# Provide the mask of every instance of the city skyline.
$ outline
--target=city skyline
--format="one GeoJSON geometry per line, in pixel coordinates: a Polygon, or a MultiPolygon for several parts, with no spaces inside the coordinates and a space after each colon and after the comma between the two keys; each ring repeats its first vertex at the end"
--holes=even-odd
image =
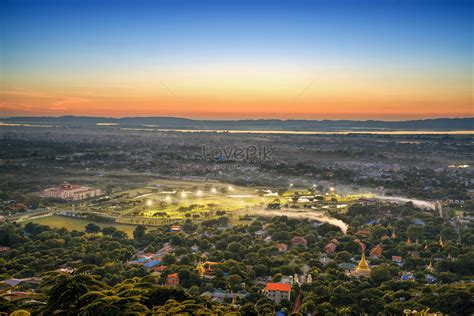
{"type": "Polygon", "coordinates": [[[443,117],[472,117],[472,3],[468,1],[388,1],[263,1],[255,2],[175,1],[118,1],[113,3],[88,1],[1,1],[0,19],[2,36],[0,71],[0,116],[80,115],[117,117],[134,116],[169,116],[202,119],[238,119],[261,118],[304,119],[367,119],[400,120],[443,117]]]}

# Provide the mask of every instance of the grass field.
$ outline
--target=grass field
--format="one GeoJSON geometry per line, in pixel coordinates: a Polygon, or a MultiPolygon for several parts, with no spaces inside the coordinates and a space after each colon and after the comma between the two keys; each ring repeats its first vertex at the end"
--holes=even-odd
{"type": "Polygon", "coordinates": [[[134,225],[130,225],[114,223],[106,223],[94,222],[89,220],[83,219],[77,219],[61,216],[55,215],[51,215],[53,216],[44,217],[23,222],[20,224],[25,225],[30,222],[49,226],[53,228],[65,228],[71,231],[71,230],[84,231],[86,225],[92,222],[101,227],[101,228],[105,227],[112,226],[126,233],[131,237],[133,236],[134,225]]]}

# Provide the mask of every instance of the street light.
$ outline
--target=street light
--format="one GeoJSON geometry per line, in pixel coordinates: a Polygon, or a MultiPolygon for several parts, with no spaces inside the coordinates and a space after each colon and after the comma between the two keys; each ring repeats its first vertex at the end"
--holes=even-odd
{"type": "Polygon", "coordinates": [[[153,202],[153,201],[149,199],[149,200],[146,201],[146,205],[149,207],[152,206],[153,202]]]}
{"type": "Polygon", "coordinates": [[[202,197],[203,193],[201,190],[197,190],[196,192],[196,196],[198,197],[202,197]]]}

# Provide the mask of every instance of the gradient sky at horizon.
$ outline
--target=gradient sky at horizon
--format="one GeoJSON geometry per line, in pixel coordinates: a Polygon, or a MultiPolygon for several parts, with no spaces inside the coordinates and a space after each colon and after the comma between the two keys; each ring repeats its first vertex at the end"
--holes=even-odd
{"type": "Polygon", "coordinates": [[[221,1],[162,1],[20,0],[12,1],[0,0],[0,116],[77,115],[110,116],[178,116],[194,118],[217,118],[400,119],[443,117],[473,117],[473,10],[471,1],[411,0],[221,1]]]}

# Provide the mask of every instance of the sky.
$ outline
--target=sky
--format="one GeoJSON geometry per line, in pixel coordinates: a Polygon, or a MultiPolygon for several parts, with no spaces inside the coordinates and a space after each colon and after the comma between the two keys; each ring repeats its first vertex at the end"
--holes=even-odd
{"type": "Polygon", "coordinates": [[[396,0],[226,1],[61,0],[0,0],[0,116],[41,116],[80,115],[118,117],[131,116],[171,116],[212,119],[276,118],[289,119],[369,119],[400,120],[442,117],[473,117],[473,2],[456,0],[396,0]]]}

